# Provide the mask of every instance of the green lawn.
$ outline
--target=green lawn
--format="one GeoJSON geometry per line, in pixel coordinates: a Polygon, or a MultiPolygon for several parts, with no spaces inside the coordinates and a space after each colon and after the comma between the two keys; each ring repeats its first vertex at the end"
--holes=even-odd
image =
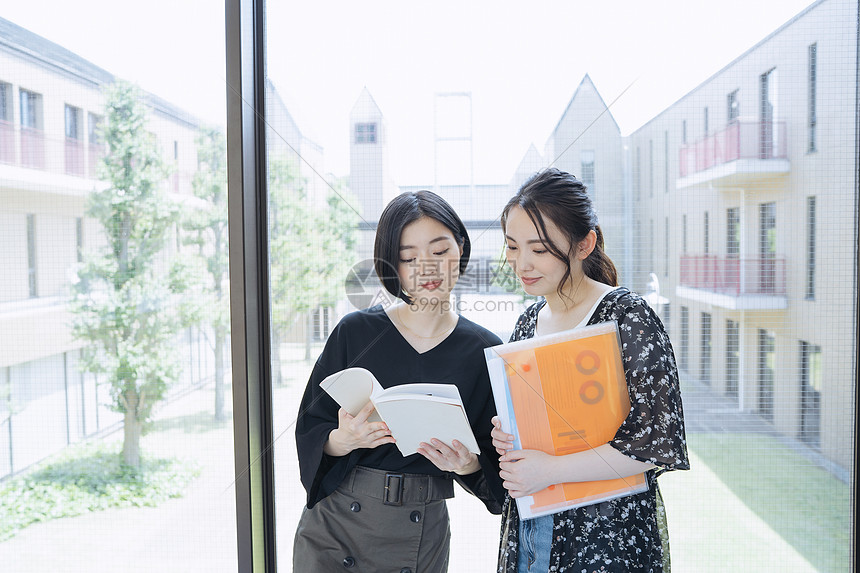
{"type": "Polygon", "coordinates": [[[745,433],[688,434],[692,470],[688,472],[673,472],[660,479],[667,503],[673,559],[678,571],[817,571],[836,572],[849,570],[850,493],[849,486],[806,459],[771,436],[745,433]]]}

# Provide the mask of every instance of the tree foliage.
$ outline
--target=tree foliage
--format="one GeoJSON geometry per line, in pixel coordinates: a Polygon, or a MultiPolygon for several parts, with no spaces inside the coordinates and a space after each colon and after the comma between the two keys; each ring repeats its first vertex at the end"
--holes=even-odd
{"type": "Polygon", "coordinates": [[[201,280],[201,288],[197,295],[214,336],[213,347],[215,362],[215,418],[221,420],[225,418],[225,378],[224,355],[226,348],[226,338],[229,331],[229,299],[227,278],[228,266],[227,186],[226,171],[226,135],[218,128],[209,127],[201,129],[196,141],[198,164],[192,183],[194,195],[203,202],[185,216],[184,227],[192,233],[184,242],[198,246],[198,256],[203,259],[209,280],[201,280]]]}
{"type": "MultiPolygon", "coordinates": [[[[321,306],[332,306],[344,296],[343,283],[349,269],[354,262],[358,216],[351,206],[357,204],[339,181],[330,182],[324,205],[315,205],[310,201],[296,164],[284,158],[277,157],[269,159],[270,233],[270,246],[273,329],[275,342],[280,338],[278,334],[293,325],[298,315],[306,318],[306,359],[310,351],[310,313],[321,306]]],[[[276,367],[276,380],[279,374],[276,367]]]]}
{"type": "Polygon", "coordinates": [[[100,179],[107,184],[89,196],[88,214],[100,223],[106,243],[100,250],[87,253],[76,285],[72,308],[75,315],[73,330],[76,337],[85,343],[84,365],[87,370],[104,375],[109,385],[113,408],[124,414],[124,463],[139,466],[139,442],[143,424],[152,414],[153,406],[163,399],[168,386],[177,378],[180,369],[175,342],[176,336],[189,319],[182,297],[189,274],[181,262],[168,260],[165,249],[170,232],[178,219],[179,209],[166,192],[167,170],[156,147],[154,136],[146,130],[146,110],[140,92],[128,83],[115,83],[107,89],[103,139],[107,150],[100,168],[100,179]]]}

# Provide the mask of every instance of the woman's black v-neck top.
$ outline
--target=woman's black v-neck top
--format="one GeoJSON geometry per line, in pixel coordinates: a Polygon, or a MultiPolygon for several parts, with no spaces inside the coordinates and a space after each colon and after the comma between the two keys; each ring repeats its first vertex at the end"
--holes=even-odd
{"type": "Polygon", "coordinates": [[[329,375],[349,367],[361,367],[371,371],[384,388],[409,383],[443,383],[456,385],[464,403],[467,415],[481,451],[479,458],[484,476],[469,476],[458,480],[468,488],[481,479],[497,499],[504,499],[504,493],[498,473],[498,457],[491,443],[491,417],[496,415],[483,349],[502,343],[500,339],[488,330],[461,316],[454,330],[438,345],[420,354],[404,339],[380,305],[368,309],[347,314],[335,327],[313,369],[302,400],[296,425],[296,439],[302,482],[308,494],[307,503],[308,508],[333,492],[356,465],[396,472],[438,476],[447,475],[418,453],[404,457],[393,443],[371,449],[361,448],[341,457],[328,456],[322,451],[328,435],[338,424],[338,405],[320,386],[320,382],[329,375]]]}

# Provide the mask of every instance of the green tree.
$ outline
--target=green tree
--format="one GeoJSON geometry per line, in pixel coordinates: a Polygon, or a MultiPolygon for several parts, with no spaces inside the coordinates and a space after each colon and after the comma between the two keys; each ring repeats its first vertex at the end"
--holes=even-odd
{"type": "Polygon", "coordinates": [[[87,343],[83,363],[89,371],[103,374],[110,387],[113,408],[124,415],[123,462],[134,467],[140,466],[140,442],[143,426],[181,369],[175,347],[176,336],[189,320],[182,299],[188,273],[182,264],[168,259],[165,249],[170,231],[178,220],[179,209],[166,193],[167,170],[157,150],[153,135],[146,130],[146,111],[140,91],[126,83],[119,82],[107,88],[104,133],[106,152],[100,167],[100,179],[107,184],[89,196],[88,214],[101,224],[106,244],[100,251],[87,253],[75,290],[72,309],[75,314],[73,332],[77,338],[87,343]]]}
{"type": "Polygon", "coordinates": [[[303,181],[299,178],[297,165],[284,158],[276,157],[269,160],[270,228],[270,254],[273,309],[273,360],[274,382],[280,383],[279,349],[284,333],[297,319],[305,319],[305,359],[310,360],[313,329],[313,311],[322,306],[332,306],[344,295],[343,282],[350,267],[354,262],[358,216],[350,205],[356,205],[339,181],[329,182],[329,191],[324,205],[314,205],[309,201],[303,181]]]}
{"type": "Polygon", "coordinates": [[[229,326],[228,286],[226,282],[228,267],[228,247],[226,165],[226,138],[219,128],[208,127],[201,130],[196,141],[197,146],[198,168],[192,181],[194,195],[203,200],[204,204],[190,211],[184,220],[184,227],[192,233],[184,242],[198,246],[198,255],[204,261],[209,277],[204,283],[198,299],[203,302],[207,321],[212,328],[215,369],[214,387],[215,391],[214,418],[219,421],[225,419],[224,407],[225,401],[225,374],[224,357],[229,326]]]}

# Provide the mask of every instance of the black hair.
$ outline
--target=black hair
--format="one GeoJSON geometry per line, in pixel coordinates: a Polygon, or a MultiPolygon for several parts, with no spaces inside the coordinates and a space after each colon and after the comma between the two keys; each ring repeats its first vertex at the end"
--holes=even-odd
{"type": "Polygon", "coordinates": [[[388,292],[410,304],[411,300],[403,290],[397,272],[400,261],[401,234],[404,228],[411,223],[423,217],[428,217],[439,222],[451,231],[457,244],[463,249],[459,264],[459,274],[464,275],[470,257],[471,243],[464,224],[454,210],[442,197],[428,190],[403,193],[394,198],[386,207],[380,216],[376,233],[374,249],[374,265],[378,278],[388,292]]]}
{"type": "Polygon", "coordinates": [[[592,202],[587,193],[587,187],[573,175],[555,168],[550,168],[535,174],[527,180],[505,206],[500,222],[504,232],[509,212],[515,207],[521,207],[529,217],[550,253],[566,265],[566,272],[558,287],[559,296],[564,296],[562,288],[570,277],[571,269],[570,261],[579,243],[594,229],[597,239],[595,248],[583,262],[583,271],[589,278],[611,286],[617,286],[617,271],[613,263],[604,250],[604,240],[592,202]],[[550,220],[569,240],[569,252],[564,252],[549,239],[545,219],[550,220]]]}

